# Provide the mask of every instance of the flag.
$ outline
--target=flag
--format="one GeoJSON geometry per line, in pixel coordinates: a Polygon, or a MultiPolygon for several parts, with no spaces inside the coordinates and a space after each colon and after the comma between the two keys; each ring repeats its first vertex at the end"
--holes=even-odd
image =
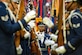
{"type": "Polygon", "coordinates": [[[56,15],[58,18],[59,8],[59,0],[55,0],[55,3],[56,15]]]}
{"type": "Polygon", "coordinates": [[[33,3],[34,7],[37,7],[37,1],[35,0],[33,0],[33,3]]]}
{"type": "Polygon", "coordinates": [[[39,16],[43,17],[43,0],[39,0],[39,4],[38,7],[39,5],[38,10],[38,18],[39,16]]]}
{"type": "Polygon", "coordinates": [[[52,0],[51,12],[51,16],[54,16],[55,4],[55,0],[52,0]]]}

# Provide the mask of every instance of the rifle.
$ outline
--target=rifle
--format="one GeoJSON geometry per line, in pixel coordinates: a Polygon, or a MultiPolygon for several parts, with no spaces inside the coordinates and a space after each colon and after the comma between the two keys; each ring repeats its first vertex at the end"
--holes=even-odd
{"type": "Polygon", "coordinates": [[[59,13],[58,17],[59,15],[58,26],[58,30],[59,30],[58,34],[58,38],[57,43],[58,41],[58,46],[62,46],[64,43],[63,33],[62,29],[63,21],[62,22],[63,14],[63,0],[59,0],[60,4],[59,2],[59,13]]]}
{"type": "Polygon", "coordinates": [[[31,30],[31,51],[32,55],[41,55],[40,48],[38,41],[38,37],[37,39],[34,28],[31,30]]]}
{"type": "MultiPolygon", "coordinates": [[[[17,21],[22,19],[24,16],[25,11],[24,8],[25,10],[24,4],[24,0],[21,0],[20,3],[19,7],[20,5],[17,15],[16,19],[17,17],[17,21]]],[[[17,31],[15,34],[15,44],[17,48],[20,44],[20,38],[23,37],[24,37],[25,31],[24,30],[19,30],[21,31],[17,31]]]]}
{"type": "MultiPolygon", "coordinates": [[[[65,39],[64,40],[65,32],[64,32],[65,30],[62,30],[63,23],[64,23],[65,26],[65,23],[63,22],[63,20],[66,20],[61,18],[66,18],[64,17],[65,15],[64,15],[64,11],[63,10],[64,9],[64,5],[63,4],[64,4],[64,0],[59,0],[59,1],[58,0],[55,0],[58,1],[59,3],[58,5],[60,6],[58,8],[55,8],[59,10],[56,12],[56,15],[58,17],[58,39],[57,38],[58,47],[64,45],[64,41],[65,39]],[[64,33],[64,35],[63,34],[64,33]],[[59,9],[58,8],[59,8],[59,9]],[[58,15],[58,16],[57,15],[58,15]]],[[[52,55],[59,55],[56,53],[56,51],[52,51],[52,55]]]]}

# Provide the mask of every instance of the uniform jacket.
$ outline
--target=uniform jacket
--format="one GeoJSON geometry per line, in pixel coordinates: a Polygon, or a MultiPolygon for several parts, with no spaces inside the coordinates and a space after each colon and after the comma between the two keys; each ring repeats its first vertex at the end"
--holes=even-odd
{"type": "Polygon", "coordinates": [[[37,34],[38,36],[39,41],[38,39],[40,47],[42,54],[43,55],[48,55],[48,46],[45,45],[45,40],[50,39],[50,35],[44,32],[40,32],[37,34]]]}
{"type": "Polygon", "coordinates": [[[68,18],[70,26],[69,34],[68,34],[66,38],[67,38],[67,44],[65,44],[66,52],[64,55],[82,55],[82,14],[79,9],[75,9],[77,10],[73,10],[75,11],[71,14],[70,15],[72,16],[68,17],[68,18]]]}
{"type": "MultiPolygon", "coordinates": [[[[21,42],[21,46],[23,50],[23,51],[21,55],[31,55],[31,51],[30,47],[31,49],[30,42],[30,37],[26,38],[28,39],[23,38],[19,39],[21,40],[20,44],[21,42]]],[[[25,26],[26,31],[29,31],[30,33],[31,29],[31,28],[28,24],[26,28],[25,26]]]]}
{"type": "Polygon", "coordinates": [[[21,24],[23,25],[23,27],[26,27],[27,25],[24,19],[20,20],[21,23],[20,25],[20,23],[18,22],[15,23],[13,19],[11,19],[9,12],[7,9],[7,5],[4,3],[0,2],[0,55],[15,55],[14,41],[14,35],[13,35],[16,31],[21,29],[21,24]]]}

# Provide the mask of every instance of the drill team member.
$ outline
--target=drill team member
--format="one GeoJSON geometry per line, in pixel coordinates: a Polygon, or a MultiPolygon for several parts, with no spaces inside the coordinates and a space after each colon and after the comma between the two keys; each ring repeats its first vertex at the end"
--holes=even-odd
{"type": "Polygon", "coordinates": [[[0,0],[0,55],[15,55],[14,41],[14,37],[13,34],[17,31],[22,29],[27,26],[27,24],[31,19],[35,18],[36,15],[34,14],[36,14],[35,11],[31,11],[28,13],[26,15],[23,19],[18,21],[18,22],[15,23],[12,16],[11,15],[9,11],[8,5],[10,1],[11,0],[0,0]]]}

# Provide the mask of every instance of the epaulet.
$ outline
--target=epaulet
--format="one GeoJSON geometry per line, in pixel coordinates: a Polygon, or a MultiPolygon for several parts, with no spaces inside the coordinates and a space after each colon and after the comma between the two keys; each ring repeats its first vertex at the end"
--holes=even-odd
{"type": "Polygon", "coordinates": [[[0,4],[0,17],[3,16],[5,16],[7,14],[5,5],[1,3],[0,4]]]}
{"type": "Polygon", "coordinates": [[[74,12],[74,13],[70,15],[69,20],[70,27],[72,27],[73,26],[71,20],[71,18],[76,17],[76,18],[80,17],[82,20],[82,15],[80,13],[76,12],[74,12]]]}
{"type": "Polygon", "coordinates": [[[74,15],[72,16],[78,17],[76,18],[80,17],[82,20],[82,15],[80,13],[76,12],[72,14],[74,15]]]}

